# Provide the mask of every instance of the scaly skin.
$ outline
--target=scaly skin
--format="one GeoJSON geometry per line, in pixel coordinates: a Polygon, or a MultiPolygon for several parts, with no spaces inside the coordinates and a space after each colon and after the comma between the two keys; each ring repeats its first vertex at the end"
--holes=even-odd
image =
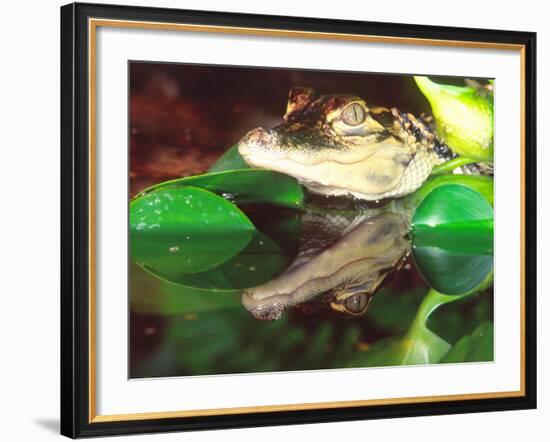
{"type": "Polygon", "coordinates": [[[414,192],[429,176],[434,166],[453,157],[453,153],[436,138],[434,131],[427,120],[393,109],[369,106],[361,98],[351,95],[316,95],[313,90],[306,88],[293,88],[290,92],[284,123],[273,129],[257,128],[246,134],[239,143],[238,148],[245,161],[253,167],[278,171],[295,177],[312,192],[333,196],[349,196],[370,201],[388,198],[397,198],[414,192]]]}
{"type": "Polygon", "coordinates": [[[367,212],[356,212],[350,215],[326,214],[306,211],[302,215],[302,229],[299,252],[296,258],[283,274],[264,284],[244,290],[242,297],[242,303],[253,316],[261,320],[276,320],[288,309],[306,303],[316,302],[322,305],[329,305],[333,310],[353,316],[360,316],[366,312],[371,299],[388,275],[399,269],[410,252],[410,244],[407,236],[409,221],[407,213],[385,209],[374,209],[367,212]]]}

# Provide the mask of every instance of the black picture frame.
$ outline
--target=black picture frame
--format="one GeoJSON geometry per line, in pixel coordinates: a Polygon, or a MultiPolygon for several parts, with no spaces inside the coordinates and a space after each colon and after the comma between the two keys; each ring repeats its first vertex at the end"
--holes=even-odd
{"type": "Polygon", "coordinates": [[[432,415],[536,408],[536,111],[536,33],[524,32],[320,19],[109,5],[81,4],[75,3],[61,7],[61,305],[61,434],[72,438],[137,433],[228,428],[432,415]],[[524,396],[361,406],[216,415],[212,416],[147,418],[136,420],[93,421],[90,417],[90,335],[90,271],[90,244],[88,234],[90,223],[89,153],[88,149],[89,131],[89,29],[87,21],[91,18],[236,27],[392,37],[517,45],[523,47],[524,73],[524,226],[524,345],[524,396]]]}

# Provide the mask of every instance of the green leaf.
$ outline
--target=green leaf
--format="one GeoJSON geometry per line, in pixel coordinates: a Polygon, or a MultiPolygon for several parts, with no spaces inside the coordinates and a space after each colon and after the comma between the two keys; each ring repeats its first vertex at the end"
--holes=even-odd
{"type": "Polygon", "coordinates": [[[418,333],[414,340],[407,338],[402,339],[392,338],[388,338],[377,342],[365,352],[360,353],[351,359],[350,367],[377,367],[392,366],[415,365],[422,365],[438,363],[443,355],[446,354],[451,346],[445,341],[426,328],[418,330],[422,330],[422,334],[418,333]]]}
{"type": "Polygon", "coordinates": [[[448,342],[454,345],[464,335],[470,333],[483,321],[493,319],[493,300],[492,291],[479,290],[475,295],[465,297],[456,302],[449,303],[439,309],[430,316],[427,323],[428,328],[448,342]]]}
{"type": "Polygon", "coordinates": [[[401,339],[389,338],[378,342],[366,351],[357,353],[351,360],[351,366],[366,366],[371,367],[428,364],[438,363],[451,347],[450,344],[427,328],[426,324],[429,317],[436,309],[445,304],[461,298],[442,294],[435,290],[431,289],[422,301],[408,330],[401,339]]]}
{"type": "Polygon", "coordinates": [[[430,317],[439,307],[460,298],[446,295],[438,292],[437,290],[431,289],[423,300],[419,308],[411,326],[405,336],[400,343],[401,349],[401,357],[402,365],[423,364],[437,363],[450,348],[450,344],[427,328],[427,322],[430,317]]]}
{"type": "Polygon", "coordinates": [[[443,224],[421,224],[422,220],[418,220],[418,224],[413,227],[415,240],[414,244],[416,248],[434,247],[444,250],[440,253],[450,252],[459,255],[492,255],[493,251],[493,243],[492,239],[493,219],[464,220],[464,221],[452,220],[443,224]]]}
{"type": "Polygon", "coordinates": [[[237,204],[266,203],[295,208],[302,207],[304,197],[302,188],[295,179],[287,175],[272,171],[253,169],[244,169],[198,175],[167,181],[153,186],[145,190],[138,197],[160,189],[171,189],[186,186],[201,188],[217,194],[237,204]]]}
{"type": "Polygon", "coordinates": [[[209,172],[217,172],[240,169],[245,169],[249,168],[249,167],[238,151],[238,145],[234,145],[229,149],[210,167],[209,172]]]}
{"type": "Polygon", "coordinates": [[[489,204],[493,205],[494,191],[493,178],[488,176],[472,175],[456,175],[450,174],[448,175],[432,176],[415,192],[407,198],[411,201],[413,206],[417,206],[423,201],[425,197],[435,189],[444,185],[453,184],[465,186],[478,192],[487,200],[489,204]]]}
{"type": "Polygon", "coordinates": [[[132,262],[130,268],[130,309],[135,313],[155,315],[171,315],[194,314],[210,311],[231,308],[241,308],[240,292],[235,290],[231,292],[212,291],[182,287],[170,284],[148,273],[136,263],[132,262]]]}
{"type": "Polygon", "coordinates": [[[401,358],[400,365],[410,365],[431,364],[439,362],[443,356],[447,353],[450,348],[450,344],[434,333],[425,327],[418,327],[415,331],[415,335],[408,335],[400,342],[401,358]]]}
{"type": "Polygon", "coordinates": [[[458,86],[439,84],[432,81],[426,76],[414,76],[415,80],[418,86],[430,103],[437,125],[438,136],[452,149],[459,154],[482,161],[493,161],[493,100],[491,94],[481,94],[477,88],[469,86],[458,86]]]}
{"type": "Polygon", "coordinates": [[[492,321],[484,321],[471,333],[461,338],[443,358],[441,362],[447,363],[466,362],[470,362],[493,361],[493,325],[492,321]]]}
{"type": "Polygon", "coordinates": [[[431,175],[439,175],[445,173],[452,173],[454,169],[467,165],[472,164],[477,162],[477,160],[463,156],[457,156],[457,157],[447,161],[434,167],[431,175]]]}
{"type": "Polygon", "coordinates": [[[183,273],[162,273],[144,266],[144,270],[167,282],[192,289],[202,289],[207,293],[211,291],[231,291],[256,286],[266,282],[276,277],[286,269],[290,261],[290,257],[286,256],[278,245],[278,244],[262,233],[257,230],[247,246],[239,253],[227,261],[216,267],[203,272],[189,274],[183,273]]]}
{"type": "Polygon", "coordinates": [[[493,209],[480,193],[468,187],[454,184],[447,184],[436,188],[428,194],[416,210],[412,220],[411,233],[413,248],[413,257],[419,271],[429,285],[440,292],[452,295],[456,295],[471,291],[485,281],[493,268],[493,209]]]}
{"type": "Polygon", "coordinates": [[[201,272],[217,266],[227,261],[241,251],[250,242],[255,230],[254,226],[246,216],[235,206],[223,198],[205,190],[192,187],[167,187],[153,190],[131,201],[130,206],[130,252],[132,257],[140,263],[163,274],[180,274],[201,272]]]}

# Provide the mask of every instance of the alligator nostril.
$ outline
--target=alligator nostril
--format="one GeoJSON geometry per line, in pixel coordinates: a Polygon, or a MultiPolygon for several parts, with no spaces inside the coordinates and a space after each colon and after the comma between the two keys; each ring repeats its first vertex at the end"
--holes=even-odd
{"type": "Polygon", "coordinates": [[[268,145],[272,144],[273,137],[276,136],[275,132],[270,129],[266,129],[262,127],[258,127],[250,131],[239,141],[238,146],[239,153],[242,155],[245,155],[258,149],[268,145]]]}
{"type": "Polygon", "coordinates": [[[263,141],[271,136],[273,132],[271,129],[266,129],[262,127],[259,127],[249,132],[248,135],[252,137],[255,141],[259,141],[257,142],[263,141]]]}

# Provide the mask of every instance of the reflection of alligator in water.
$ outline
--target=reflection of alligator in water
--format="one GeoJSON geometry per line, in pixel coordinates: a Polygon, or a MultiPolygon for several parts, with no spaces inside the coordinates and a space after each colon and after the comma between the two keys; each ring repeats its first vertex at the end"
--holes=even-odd
{"type": "Polygon", "coordinates": [[[357,212],[353,215],[305,212],[302,218],[302,232],[299,252],[296,258],[284,273],[271,281],[244,291],[242,297],[243,304],[257,319],[270,320],[278,319],[287,308],[317,299],[329,304],[332,309],[356,316],[365,313],[372,297],[387,276],[401,267],[410,250],[410,245],[407,235],[409,223],[405,215],[400,213],[375,209],[368,212],[357,212]]]}

